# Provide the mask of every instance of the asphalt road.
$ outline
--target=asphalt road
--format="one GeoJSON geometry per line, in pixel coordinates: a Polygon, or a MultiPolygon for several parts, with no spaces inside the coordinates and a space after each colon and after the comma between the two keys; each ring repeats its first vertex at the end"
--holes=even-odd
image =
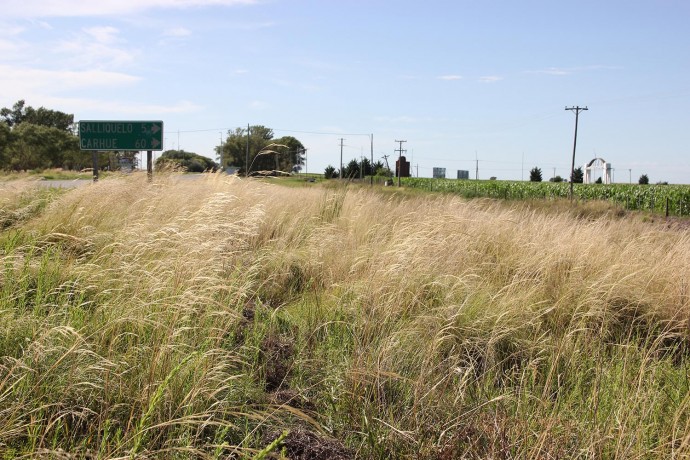
{"type": "Polygon", "coordinates": [[[40,186],[44,187],[61,188],[75,188],[87,184],[92,183],[92,179],[76,179],[72,180],[43,180],[35,182],[40,186]]]}

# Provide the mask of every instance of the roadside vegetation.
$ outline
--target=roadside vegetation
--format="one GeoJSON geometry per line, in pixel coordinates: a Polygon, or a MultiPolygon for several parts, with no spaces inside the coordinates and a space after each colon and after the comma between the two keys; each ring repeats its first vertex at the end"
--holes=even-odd
{"type": "Polygon", "coordinates": [[[149,183],[142,174],[110,179],[69,191],[48,191],[15,181],[0,184],[1,209],[23,216],[2,225],[0,249],[0,458],[290,458],[294,459],[397,458],[447,459],[462,458],[687,458],[690,454],[690,235],[673,223],[645,221],[605,205],[554,208],[493,199],[468,200],[453,194],[399,193],[394,190],[333,184],[283,187],[278,180],[248,180],[211,173],[191,182],[167,173],[149,183]]]}

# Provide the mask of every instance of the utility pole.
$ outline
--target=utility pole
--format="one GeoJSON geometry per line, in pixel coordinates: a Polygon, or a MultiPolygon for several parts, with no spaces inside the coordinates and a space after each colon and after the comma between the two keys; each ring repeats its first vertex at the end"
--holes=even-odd
{"type": "Polygon", "coordinates": [[[631,173],[631,169],[629,169],[629,183],[632,184],[631,173]]]}
{"type": "Polygon", "coordinates": [[[250,128],[248,123],[247,129],[246,150],[246,154],[245,173],[245,177],[248,177],[249,171],[248,169],[250,165],[249,162],[249,152],[250,132],[250,128]]]}
{"type": "Polygon", "coordinates": [[[556,174],[556,167],[554,167],[553,170],[553,176],[552,176],[555,180],[556,174]]]}
{"type": "Polygon", "coordinates": [[[576,116],[574,137],[573,150],[572,161],[571,165],[570,186],[570,200],[573,201],[573,185],[574,171],[575,157],[578,127],[579,113],[583,111],[589,110],[586,106],[584,108],[577,106],[575,107],[565,107],[565,110],[574,112],[576,116]]]}
{"type": "Polygon", "coordinates": [[[386,168],[389,170],[390,170],[389,163],[388,164],[388,159],[389,155],[385,155],[384,153],[383,157],[386,164],[386,168]]]}
{"type": "Polygon", "coordinates": [[[343,175],[343,145],[344,139],[342,138],[340,138],[340,163],[339,178],[342,179],[343,175]]]}
{"type": "Polygon", "coordinates": [[[370,142],[371,152],[370,150],[371,157],[371,161],[370,165],[371,171],[371,176],[370,185],[373,186],[374,181],[373,181],[376,171],[374,171],[374,165],[373,156],[374,152],[373,143],[373,133],[371,133],[370,138],[370,142]]]}
{"type": "Polygon", "coordinates": [[[476,167],[475,176],[475,180],[478,180],[478,157],[476,149],[475,151],[475,157],[476,167]]]}
{"type": "Polygon", "coordinates": [[[398,165],[397,166],[398,183],[398,187],[401,187],[401,173],[402,165],[401,161],[402,153],[403,151],[407,151],[402,149],[402,144],[408,141],[404,140],[395,140],[396,143],[399,143],[399,149],[394,151],[399,153],[398,165]]]}
{"type": "Polygon", "coordinates": [[[224,170],[223,163],[223,149],[222,132],[220,132],[220,134],[219,154],[220,170],[222,171],[224,170]]]}

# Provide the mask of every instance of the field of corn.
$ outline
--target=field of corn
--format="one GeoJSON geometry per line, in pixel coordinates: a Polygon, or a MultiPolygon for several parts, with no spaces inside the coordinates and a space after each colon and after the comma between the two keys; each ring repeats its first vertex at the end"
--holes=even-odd
{"type": "Polygon", "coordinates": [[[680,221],[652,220],[600,203],[536,205],[523,201],[464,198],[455,194],[405,193],[394,188],[315,184],[297,187],[217,175],[187,181],[173,174],[106,179],[77,189],[50,191],[27,181],[0,182],[0,458],[91,459],[352,459],[685,459],[690,455],[690,236],[680,221]]]}
{"type": "MultiPolygon", "coordinates": [[[[573,184],[573,197],[580,201],[603,200],[628,210],[641,210],[678,216],[690,216],[690,185],[678,185],[600,184],[573,184]]],[[[402,182],[405,187],[434,191],[455,193],[467,197],[485,197],[518,200],[569,198],[570,183],[564,182],[557,183],[551,182],[501,181],[492,180],[486,181],[418,178],[403,178],[402,182]]]]}

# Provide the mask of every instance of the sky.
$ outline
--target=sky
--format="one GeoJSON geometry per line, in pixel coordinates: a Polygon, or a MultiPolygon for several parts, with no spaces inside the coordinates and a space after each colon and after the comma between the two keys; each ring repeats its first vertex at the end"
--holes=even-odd
{"type": "Polygon", "coordinates": [[[274,130],[275,137],[293,135],[307,147],[307,172],[321,172],[329,165],[340,167],[341,137],[344,163],[365,156],[376,161],[387,158],[393,168],[401,144],[414,176],[431,177],[434,167],[446,168],[446,176],[455,179],[458,170],[470,170],[470,178],[528,180],[530,168],[539,167],[545,180],[556,175],[570,177],[576,114],[565,107],[588,107],[579,114],[575,166],[581,166],[598,157],[612,164],[614,182],[636,182],[643,173],[653,182],[690,183],[690,3],[686,0],[471,0],[96,0],[0,0],[0,107],[10,107],[17,101],[74,114],[76,120],[163,120],[165,149],[182,149],[215,158],[215,148],[231,129],[261,124],[274,130]]]}

